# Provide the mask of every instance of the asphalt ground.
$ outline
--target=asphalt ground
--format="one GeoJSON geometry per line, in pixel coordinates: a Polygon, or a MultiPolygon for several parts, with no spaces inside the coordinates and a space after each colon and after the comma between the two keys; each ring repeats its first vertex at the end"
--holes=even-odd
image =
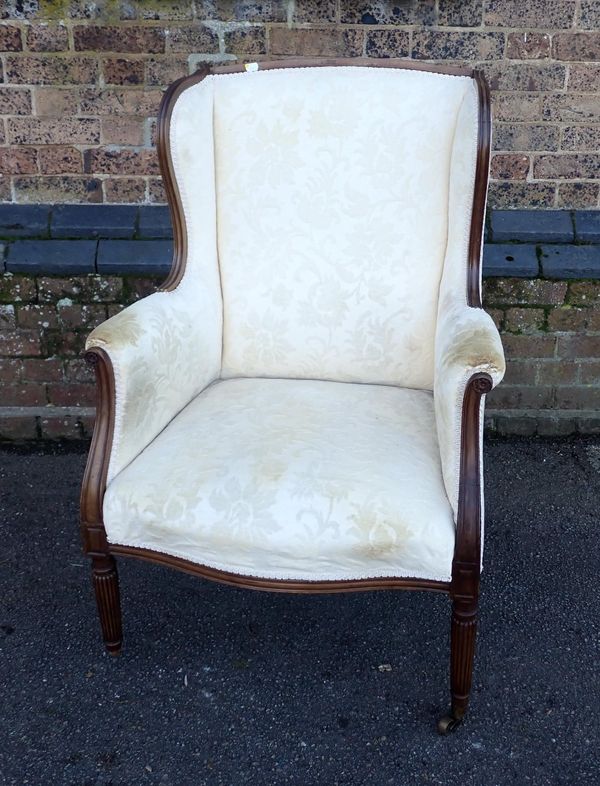
{"type": "Polygon", "coordinates": [[[299,596],[232,589],[134,560],[120,560],[125,639],[122,656],[113,659],[103,653],[86,559],[81,554],[78,532],[78,495],[85,457],[81,450],[0,451],[0,784],[111,786],[158,784],[165,786],[277,786],[482,785],[600,784],[600,439],[565,441],[487,441],[487,531],[479,642],[470,714],[461,729],[447,738],[436,735],[435,723],[448,701],[449,601],[444,595],[390,591],[328,596],[299,596]]]}

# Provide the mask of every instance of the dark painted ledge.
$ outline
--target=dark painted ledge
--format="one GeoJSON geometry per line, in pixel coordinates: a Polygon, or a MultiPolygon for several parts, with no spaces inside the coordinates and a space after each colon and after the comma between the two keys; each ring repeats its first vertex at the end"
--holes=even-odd
{"type": "MultiPolygon", "coordinates": [[[[0,271],[34,275],[75,275],[86,274],[166,276],[170,268],[172,252],[172,231],[169,211],[167,206],[99,205],[26,205],[0,204],[0,271]]],[[[600,211],[520,210],[491,210],[487,218],[483,273],[485,277],[562,278],[600,278],[600,211]]]]}

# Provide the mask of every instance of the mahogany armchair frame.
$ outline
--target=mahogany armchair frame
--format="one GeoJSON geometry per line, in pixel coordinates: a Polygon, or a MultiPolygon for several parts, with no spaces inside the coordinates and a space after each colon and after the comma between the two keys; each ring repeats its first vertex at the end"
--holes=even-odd
{"type": "MultiPolygon", "coordinates": [[[[92,578],[105,647],[110,654],[119,654],[122,644],[122,625],[116,555],[132,557],[161,564],[221,583],[267,591],[301,593],[330,593],[392,589],[425,590],[447,593],[452,601],[451,634],[451,710],[438,722],[438,731],[446,734],[460,723],[467,709],[472,679],[477,623],[480,574],[482,499],[480,456],[480,399],[492,389],[492,378],[487,373],[475,373],[468,379],[462,406],[459,492],[455,547],[450,582],[401,577],[327,581],[319,582],[261,578],[225,572],[166,554],[140,548],[111,544],[108,540],[103,521],[103,502],[115,420],[115,385],[113,369],[108,354],[99,347],[86,351],[85,358],[95,369],[97,388],[96,421],[81,491],[81,532],[84,551],[92,560],[92,578]]],[[[487,187],[490,147],[490,108],[489,89],[482,73],[474,69],[399,61],[362,59],[358,58],[260,62],[260,69],[328,66],[363,66],[410,69],[472,77],[476,83],[479,103],[479,119],[475,184],[468,252],[466,289],[468,306],[482,308],[480,285],[481,246],[487,187]]],[[[182,278],[186,266],[187,244],[185,220],[171,158],[169,139],[171,113],[181,92],[211,74],[244,71],[244,65],[236,64],[218,67],[206,67],[173,83],[163,96],[158,119],[158,157],[173,222],[174,250],[171,271],[160,290],[173,290],[182,278]]]]}

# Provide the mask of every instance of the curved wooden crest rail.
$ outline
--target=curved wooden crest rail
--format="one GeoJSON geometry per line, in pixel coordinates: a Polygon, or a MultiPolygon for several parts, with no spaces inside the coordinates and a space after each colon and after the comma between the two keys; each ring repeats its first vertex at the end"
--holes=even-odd
{"type": "MultiPolygon", "coordinates": [[[[474,655],[480,571],[482,497],[480,463],[480,399],[493,388],[491,376],[482,373],[474,374],[468,381],[463,402],[458,513],[451,583],[404,577],[318,582],[264,579],[225,572],[162,553],[109,543],[104,526],[102,508],[115,421],[115,388],[113,368],[108,353],[94,347],[84,356],[95,368],[97,387],[96,422],[81,491],[81,529],[84,551],[92,560],[92,576],[105,645],[110,654],[119,654],[122,642],[122,630],[118,578],[114,555],[128,556],[168,566],[218,582],[260,590],[299,593],[329,593],[394,589],[425,590],[449,593],[453,601],[451,632],[451,711],[437,724],[441,733],[448,733],[460,723],[468,704],[474,655]]],[[[478,149],[468,256],[466,289],[468,305],[481,308],[480,279],[480,258],[490,150],[490,113],[489,90],[482,74],[471,69],[400,61],[361,59],[328,59],[260,62],[260,70],[302,67],[343,66],[363,66],[417,70],[472,77],[477,85],[479,100],[478,149]]],[[[197,72],[172,84],[163,97],[158,119],[158,157],[173,222],[174,250],[171,270],[161,289],[169,291],[175,288],[184,274],[187,255],[187,236],[185,220],[170,153],[170,120],[175,103],[182,92],[211,74],[241,72],[245,66],[237,64],[213,68],[204,67],[197,72]]]]}

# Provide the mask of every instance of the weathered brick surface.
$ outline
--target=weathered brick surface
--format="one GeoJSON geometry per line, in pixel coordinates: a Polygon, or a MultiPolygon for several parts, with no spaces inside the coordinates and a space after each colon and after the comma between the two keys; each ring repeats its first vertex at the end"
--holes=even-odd
{"type": "Polygon", "coordinates": [[[596,0],[421,0],[242,0],[200,0],[194,3],[181,0],[111,2],[3,0],[0,11],[0,149],[38,148],[36,152],[1,157],[0,201],[53,202],[163,203],[166,197],[155,165],[155,120],[164,87],[204,62],[294,57],[344,57],[405,58],[474,64],[483,69],[490,81],[496,126],[490,204],[497,207],[600,208],[597,168],[600,145],[600,12],[596,0]],[[136,156],[119,155],[134,146],[136,156]],[[106,147],[111,149],[113,165],[107,160],[106,147]]]}
{"type": "MultiPolygon", "coordinates": [[[[44,438],[81,438],[90,434],[95,394],[92,372],[82,359],[85,339],[91,329],[132,302],[155,291],[159,278],[114,275],[42,276],[32,277],[6,274],[0,278],[0,381],[7,394],[2,406],[12,408],[6,417],[0,409],[0,437],[5,439],[44,438]],[[25,407],[27,416],[13,408],[25,407]]],[[[600,377],[600,281],[550,281],[542,279],[497,278],[484,280],[484,304],[500,327],[507,359],[507,376],[504,384],[488,398],[489,421],[500,433],[551,434],[595,431],[593,412],[598,409],[600,377]]],[[[139,241],[100,241],[111,244],[143,244],[139,241]]]]}

